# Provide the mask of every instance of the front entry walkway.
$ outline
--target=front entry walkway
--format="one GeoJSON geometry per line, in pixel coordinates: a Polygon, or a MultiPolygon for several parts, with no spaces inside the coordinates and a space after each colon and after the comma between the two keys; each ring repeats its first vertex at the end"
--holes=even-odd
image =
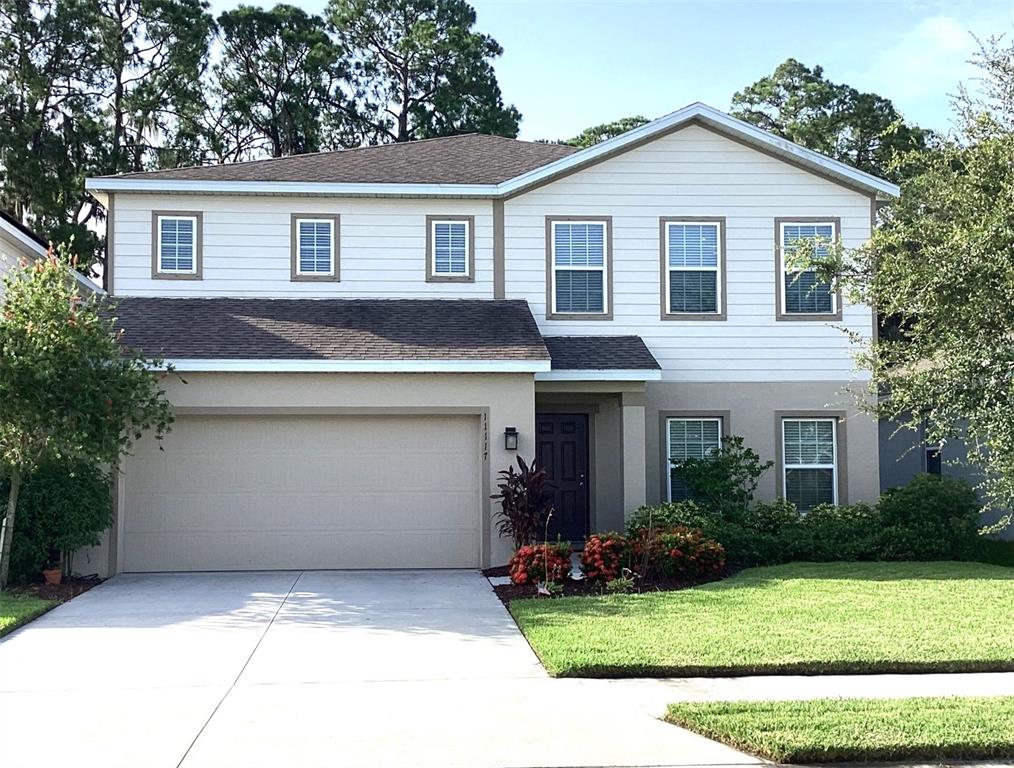
{"type": "Polygon", "coordinates": [[[119,576],[46,615],[0,642],[0,741],[4,768],[26,768],[43,762],[90,767],[317,766],[601,766],[755,764],[759,761],[657,720],[663,709],[646,703],[634,690],[600,681],[550,680],[481,574],[463,571],[397,572],[334,572],[119,576]]]}

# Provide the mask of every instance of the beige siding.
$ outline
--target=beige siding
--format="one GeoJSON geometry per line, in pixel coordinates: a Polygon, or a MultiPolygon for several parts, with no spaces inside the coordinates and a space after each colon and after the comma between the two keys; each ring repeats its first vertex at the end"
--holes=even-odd
{"type": "Polygon", "coordinates": [[[774,219],[821,216],[840,218],[845,246],[854,248],[869,239],[871,199],[702,128],[692,126],[505,202],[506,296],[527,299],[545,334],[636,334],[642,336],[663,367],[665,379],[683,381],[846,380],[853,375],[849,341],[836,325],[870,336],[873,318],[868,306],[845,306],[843,323],[775,322],[774,219]],[[611,216],[613,229],[613,321],[546,321],[546,251],[545,216],[611,216]],[[659,219],[682,216],[726,217],[728,321],[661,321],[659,219]]]}
{"type": "Polygon", "coordinates": [[[127,296],[225,296],[366,298],[492,298],[492,210],[491,201],[288,197],[147,195],[118,193],[116,197],[115,242],[115,294],[127,296]],[[203,280],[152,280],[152,211],[200,211],[203,215],[203,280]],[[316,213],[340,216],[340,282],[293,282],[290,278],[290,221],[292,213],[316,213]],[[426,215],[468,215],[475,217],[476,280],[472,283],[426,283],[426,215]]]}

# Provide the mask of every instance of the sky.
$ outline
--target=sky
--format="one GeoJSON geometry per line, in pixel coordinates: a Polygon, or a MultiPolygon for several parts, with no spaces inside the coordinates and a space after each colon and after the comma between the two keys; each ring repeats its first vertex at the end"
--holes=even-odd
{"type": "MultiPolygon", "coordinates": [[[[660,0],[470,0],[477,13],[476,29],[495,38],[505,50],[494,66],[505,100],[523,113],[520,139],[566,139],[590,126],[638,113],[652,119],[698,100],[727,111],[733,93],[769,73],[789,56],[809,66],[820,65],[829,79],[890,98],[908,121],[945,133],[951,126],[950,96],[962,81],[974,88],[975,68],[966,62],[978,47],[975,39],[998,35],[1014,38],[1014,0],[954,0],[947,2],[904,0],[784,0],[780,2],[660,0]]],[[[311,12],[321,12],[325,0],[291,1],[311,12]]],[[[230,0],[211,0],[215,14],[239,4],[230,0]]],[[[274,5],[246,0],[246,4],[274,5]]]]}

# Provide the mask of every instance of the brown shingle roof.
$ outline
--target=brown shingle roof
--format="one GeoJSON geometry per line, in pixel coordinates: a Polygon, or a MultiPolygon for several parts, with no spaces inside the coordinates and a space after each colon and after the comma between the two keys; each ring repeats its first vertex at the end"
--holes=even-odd
{"type": "Polygon", "coordinates": [[[576,148],[563,145],[538,143],[478,134],[467,134],[458,136],[230,164],[189,167],[130,174],[104,178],[131,178],[161,180],[346,183],[497,184],[576,152],[576,148]]]}
{"type": "Polygon", "coordinates": [[[661,367],[638,335],[628,336],[565,336],[545,337],[544,342],[550,353],[552,370],[657,370],[661,367]]]}
{"type": "Polygon", "coordinates": [[[164,298],[125,297],[116,299],[111,313],[124,332],[122,344],[150,355],[179,359],[345,360],[547,360],[548,353],[526,301],[458,300],[431,300],[164,298]]]}

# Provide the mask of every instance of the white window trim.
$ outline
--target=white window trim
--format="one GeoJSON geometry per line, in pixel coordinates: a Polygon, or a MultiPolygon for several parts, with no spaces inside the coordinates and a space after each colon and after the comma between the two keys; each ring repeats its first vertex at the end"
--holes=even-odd
{"type": "MultiPolygon", "coordinates": [[[[787,305],[787,299],[785,287],[785,278],[787,274],[785,246],[785,226],[830,226],[832,231],[832,243],[836,242],[839,236],[837,223],[833,221],[800,221],[787,220],[779,222],[779,260],[780,266],[779,285],[782,313],[786,315],[800,316],[813,315],[828,315],[837,313],[838,309],[837,291],[831,291],[831,312],[789,312],[787,305]]],[[[793,270],[797,272],[802,270],[793,270]]]]}
{"type": "Polygon", "coordinates": [[[430,275],[434,277],[471,277],[470,267],[471,259],[471,222],[466,219],[430,219],[430,250],[431,254],[430,275]],[[436,266],[437,255],[436,234],[436,228],[438,224],[455,225],[463,225],[465,229],[465,267],[463,272],[438,272],[436,266]]]}
{"type": "Polygon", "coordinates": [[[665,231],[665,263],[666,271],[665,300],[665,314],[674,316],[707,314],[722,315],[724,303],[722,273],[722,263],[723,259],[722,246],[722,231],[720,221],[667,220],[665,231]],[[674,226],[686,226],[686,225],[714,227],[716,231],[717,255],[715,267],[673,267],[670,263],[670,229],[674,226]],[[689,271],[693,272],[708,271],[714,271],[716,276],[716,311],[671,311],[671,273],[676,271],[689,271]]]}
{"type": "Polygon", "coordinates": [[[702,417],[690,416],[674,416],[665,418],[666,449],[664,459],[666,483],[666,491],[667,501],[672,501],[672,455],[671,447],[672,439],[670,426],[671,422],[678,421],[695,421],[704,422],[709,421],[716,422],[718,426],[719,444],[719,450],[721,450],[722,439],[724,434],[723,430],[724,426],[722,417],[714,417],[706,416],[702,417]]]}
{"type": "Polygon", "coordinates": [[[295,220],[296,233],[295,275],[300,276],[308,276],[333,277],[335,273],[335,248],[336,242],[335,223],[333,219],[327,218],[300,217],[295,220]],[[302,223],[326,224],[330,231],[329,268],[328,272],[314,271],[303,271],[301,267],[300,250],[301,246],[300,239],[300,228],[302,223]]]}
{"type": "Polygon", "coordinates": [[[552,280],[551,291],[552,314],[577,315],[594,317],[608,315],[610,311],[609,302],[609,273],[608,266],[611,255],[609,251],[609,234],[608,225],[605,220],[583,220],[579,221],[553,220],[551,231],[551,276],[552,280]],[[603,237],[603,266],[557,266],[556,259],[556,230],[559,225],[575,225],[573,224],[590,225],[598,225],[602,227],[603,237]],[[602,272],[603,300],[603,310],[594,312],[558,311],[556,304],[556,293],[557,273],[558,269],[570,271],[602,272]]]}
{"type": "Polygon", "coordinates": [[[787,495],[787,474],[790,469],[831,469],[833,473],[832,478],[832,489],[833,493],[832,504],[838,505],[838,484],[839,480],[838,457],[838,420],[833,417],[816,417],[812,418],[802,417],[786,417],[781,420],[782,464],[782,488],[783,496],[787,495]],[[832,438],[833,460],[831,464],[789,464],[786,457],[786,450],[785,425],[790,422],[829,422],[832,426],[832,438]]]}
{"type": "Polygon", "coordinates": [[[198,233],[198,220],[196,216],[164,215],[158,214],[157,219],[157,265],[159,274],[180,275],[197,275],[198,255],[197,251],[199,242],[198,233]],[[193,227],[192,262],[192,268],[188,270],[172,269],[163,268],[162,235],[162,222],[167,220],[176,221],[190,221],[193,227]]]}

